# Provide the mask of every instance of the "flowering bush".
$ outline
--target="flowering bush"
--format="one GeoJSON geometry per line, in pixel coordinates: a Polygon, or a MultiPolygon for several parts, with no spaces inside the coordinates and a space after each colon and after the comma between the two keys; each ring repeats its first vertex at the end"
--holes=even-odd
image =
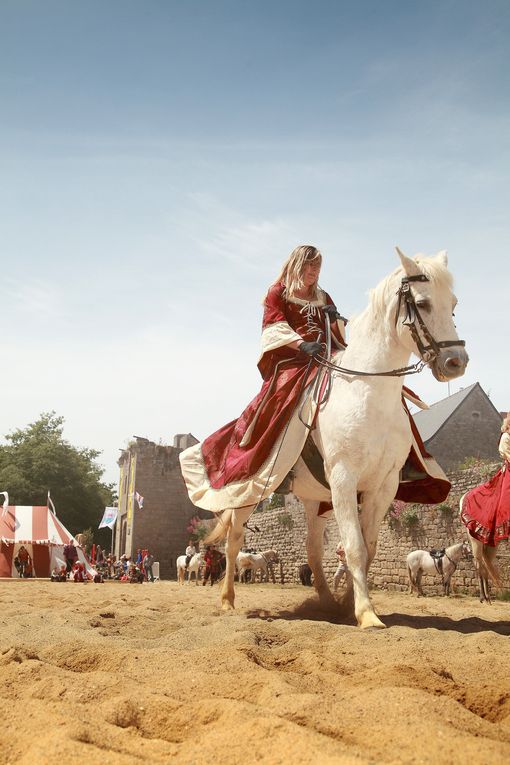
{"type": "Polygon", "coordinates": [[[417,505],[409,505],[403,501],[399,500],[394,500],[387,511],[388,523],[391,529],[395,529],[400,525],[408,526],[408,527],[416,525],[419,521],[419,511],[417,505]]]}
{"type": "Polygon", "coordinates": [[[186,527],[190,537],[193,541],[200,541],[204,539],[210,530],[210,523],[201,519],[197,516],[193,516],[190,520],[190,524],[186,527]]]}

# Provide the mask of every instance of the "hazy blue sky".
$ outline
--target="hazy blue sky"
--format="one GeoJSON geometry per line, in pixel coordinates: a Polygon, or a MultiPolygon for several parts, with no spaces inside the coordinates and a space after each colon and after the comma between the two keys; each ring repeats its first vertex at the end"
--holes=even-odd
{"type": "MultiPolygon", "coordinates": [[[[100,448],[109,481],[117,478],[117,452],[133,434],[171,443],[175,432],[191,432],[200,439],[239,414],[259,388],[258,359],[262,295],[294,245],[311,241],[322,249],[325,259],[321,281],[347,316],[365,307],[367,291],[396,266],[395,243],[409,254],[447,249],[460,303],[456,313],[459,333],[466,341],[471,360],[465,377],[451,384],[451,393],[478,380],[498,409],[510,409],[508,340],[509,290],[510,5],[507,0],[418,2],[406,0],[300,1],[256,0],[0,0],[0,249],[2,260],[2,434],[33,421],[43,411],[54,409],[66,418],[66,435],[74,444],[100,448]]],[[[449,391],[427,372],[407,383],[432,404],[449,391]]]]}

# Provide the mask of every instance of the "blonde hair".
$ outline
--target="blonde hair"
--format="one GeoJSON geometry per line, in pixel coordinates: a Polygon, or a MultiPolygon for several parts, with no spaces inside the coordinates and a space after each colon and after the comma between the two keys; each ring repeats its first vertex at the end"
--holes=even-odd
{"type": "Polygon", "coordinates": [[[507,412],[506,416],[503,421],[501,428],[501,432],[503,433],[505,432],[510,433],[510,412],[507,412]]]}
{"type": "MultiPolygon", "coordinates": [[[[295,292],[303,288],[304,284],[302,277],[303,269],[305,265],[318,259],[321,264],[322,256],[319,250],[315,247],[311,245],[300,245],[293,250],[283,265],[281,270],[274,284],[284,283],[284,298],[293,296],[295,292]]],[[[318,300],[318,285],[316,284],[313,289],[312,299],[318,300]]]]}

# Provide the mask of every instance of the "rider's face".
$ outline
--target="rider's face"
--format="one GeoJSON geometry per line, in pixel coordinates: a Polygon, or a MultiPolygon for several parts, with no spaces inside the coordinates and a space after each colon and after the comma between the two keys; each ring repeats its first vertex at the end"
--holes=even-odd
{"type": "Polygon", "coordinates": [[[306,262],[303,268],[302,273],[302,277],[305,287],[311,287],[317,283],[319,276],[321,268],[321,258],[316,258],[315,260],[306,262]]]}

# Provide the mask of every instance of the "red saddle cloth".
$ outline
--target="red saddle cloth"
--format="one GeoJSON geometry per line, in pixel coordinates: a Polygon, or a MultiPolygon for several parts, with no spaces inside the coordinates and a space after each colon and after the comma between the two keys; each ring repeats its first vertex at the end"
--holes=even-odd
{"type": "Polygon", "coordinates": [[[473,537],[485,544],[496,546],[498,542],[510,536],[510,463],[505,462],[504,466],[487,482],[478,486],[471,490],[465,495],[462,505],[461,519],[473,537]]]}

